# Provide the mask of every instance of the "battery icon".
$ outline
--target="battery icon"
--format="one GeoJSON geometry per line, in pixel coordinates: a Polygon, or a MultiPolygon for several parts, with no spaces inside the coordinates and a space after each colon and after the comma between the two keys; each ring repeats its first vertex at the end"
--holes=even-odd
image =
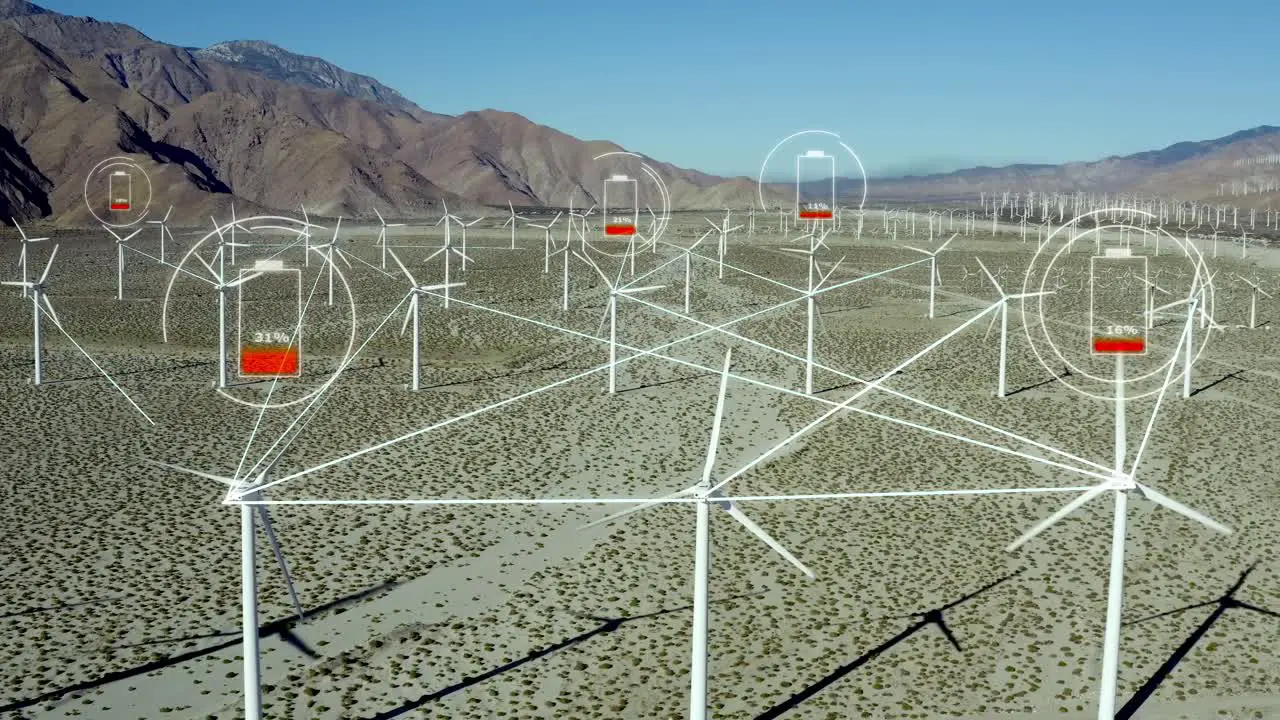
{"type": "Polygon", "coordinates": [[[810,150],[796,157],[796,211],[799,219],[816,220],[826,220],[834,217],[836,165],[834,156],[825,154],[822,150],[810,150]],[[809,190],[805,191],[804,186],[808,186],[809,190]]]}
{"type": "Polygon", "coordinates": [[[638,223],[638,188],[636,180],[625,175],[615,174],[604,181],[603,202],[603,212],[606,236],[632,236],[636,234],[638,223]]]}
{"type": "Polygon", "coordinates": [[[108,177],[108,196],[110,211],[129,211],[131,207],[132,179],[128,171],[118,170],[111,173],[108,177]]]}
{"type": "Polygon", "coordinates": [[[238,285],[238,319],[239,375],[244,378],[287,378],[301,376],[302,306],[301,269],[285,267],[280,260],[261,260],[253,268],[240,270],[240,278],[249,277],[238,285]]]}
{"type": "Polygon", "coordinates": [[[1092,257],[1090,263],[1090,322],[1091,350],[1093,355],[1141,355],[1146,353],[1147,327],[1144,314],[1148,309],[1147,257],[1131,255],[1125,248],[1108,248],[1105,255],[1092,257]]]}

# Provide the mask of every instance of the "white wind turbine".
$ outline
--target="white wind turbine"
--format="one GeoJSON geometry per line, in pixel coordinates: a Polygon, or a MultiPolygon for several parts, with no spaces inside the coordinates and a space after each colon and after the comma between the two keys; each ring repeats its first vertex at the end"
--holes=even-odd
{"type": "Polygon", "coordinates": [[[813,395],[814,343],[815,320],[817,320],[816,305],[816,294],[821,287],[831,276],[843,261],[844,257],[837,261],[828,272],[823,273],[817,263],[816,244],[809,250],[805,250],[789,248],[779,248],[783,251],[808,255],[808,290],[806,294],[807,323],[806,346],[805,394],[813,395]]]}
{"type": "Polygon", "coordinates": [[[409,306],[399,334],[403,336],[410,321],[412,321],[411,374],[410,390],[415,392],[420,389],[420,368],[421,364],[420,341],[420,301],[423,294],[443,289],[447,308],[450,288],[463,287],[466,283],[461,282],[430,285],[420,285],[392,250],[391,257],[409,281],[411,285],[409,306]]]}
{"type": "Polygon", "coordinates": [[[548,223],[544,225],[534,223],[530,223],[530,226],[536,228],[544,230],[544,274],[549,273],[549,266],[551,255],[551,229],[562,215],[562,212],[557,212],[556,216],[548,223]]]}
{"type": "Polygon", "coordinates": [[[1166,295],[1171,295],[1171,293],[1144,277],[1139,278],[1146,286],[1146,326],[1149,330],[1153,327],[1154,313],[1154,298],[1157,291],[1166,295]]]}
{"type": "MultiPolygon", "coordinates": [[[[1008,302],[1012,299],[1020,299],[1054,294],[1054,291],[1048,291],[1012,294],[1006,294],[996,279],[985,266],[979,258],[975,257],[981,270],[991,282],[1001,297],[999,301],[1000,307],[999,319],[1001,327],[998,375],[997,397],[1002,398],[1006,397],[1006,378],[1008,335],[1008,302]]],[[[992,322],[988,327],[988,336],[996,319],[993,315],[992,322]]]]}
{"type": "Polygon", "coordinates": [[[1256,322],[1256,312],[1258,295],[1260,294],[1267,298],[1272,298],[1271,294],[1265,291],[1256,283],[1238,275],[1231,275],[1236,279],[1250,286],[1252,290],[1250,297],[1250,304],[1248,329],[1254,329],[1257,327],[1256,322]]]}
{"type": "MultiPolygon", "coordinates": [[[[1125,472],[1126,452],[1125,430],[1124,355],[1117,354],[1116,359],[1115,396],[1115,459],[1112,477],[1091,488],[1032,528],[1008,546],[1007,550],[1012,552],[1093,499],[1109,491],[1114,493],[1113,527],[1102,662],[1100,696],[1097,717],[1101,720],[1112,720],[1115,716],[1116,693],[1118,676],[1128,493],[1135,491],[1152,501],[1218,532],[1230,534],[1230,529],[1201,513],[1135,480],[1136,468],[1158,413],[1164,394],[1162,390],[1152,413],[1146,436],[1139,448],[1130,471],[1125,472]]],[[[1188,316],[1180,345],[1184,342],[1190,347],[1192,319],[1188,316]]],[[[1171,376],[1174,366],[1171,362],[1169,372],[1171,376]]]]}
{"type": "Polygon", "coordinates": [[[512,203],[508,201],[510,216],[501,227],[505,228],[510,224],[510,249],[515,250],[517,224],[517,220],[528,220],[514,211],[512,203]]]}
{"type": "Polygon", "coordinates": [[[165,264],[166,235],[171,235],[167,228],[167,221],[173,209],[172,204],[160,220],[154,220],[144,221],[148,224],[155,224],[159,226],[159,254],[158,259],[161,264],[165,264]]]}
{"type": "Polygon", "coordinates": [[[634,288],[620,286],[622,273],[626,263],[626,258],[620,263],[617,278],[613,282],[604,274],[596,263],[587,256],[574,252],[577,257],[592,267],[602,279],[610,291],[606,312],[606,317],[602,318],[601,325],[607,319],[609,326],[608,394],[616,394],[617,342],[616,338],[617,318],[617,303],[619,296],[636,294],[664,288],[666,285],[657,285],[634,288]]]}
{"type": "MultiPolygon", "coordinates": [[[[214,280],[218,299],[218,326],[219,330],[217,387],[224,390],[228,384],[227,361],[227,334],[226,317],[228,293],[241,284],[262,275],[261,271],[245,274],[234,280],[227,281],[225,264],[228,247],[250,247],[245,243],[228,242],[215,219],[214,227],[219,239],[216,254],[217,270],[197,252],[191,253],[206,269],[214,280]]],[[[307,229],[308,237],[310,226],[308,222],[307,229]]],[[[233,221],[231,227],[236,226],[233,221]]]]}
{"type": "Polygon", "coordinates": [[[156,424],[146,413],[102,367],[70,334],[63,326],[46,294],[46,282],[58,250],[59,245],[55,245],[44,270],[36,281],[2,281],[0,285],[13,286],[21,286],[31,294],[33,309],[33,385],[40,386],[43,382],[43,330],[41,320],[42,314],[47,314],[57,330],[63,334],[67,339],[130,404],[151,424],[156,424]]]}
{"type": "Polygon", "coordinates": [[[461,245],[462,271],[465,271],[467,263],[470,259],[467,253],[467,228],[480,222],[485,219],[483,216],[468,222],[464,222],[459,218],[454,217],[462,232],[461,245]]]}
{"type": "Polygon", "coordinates": [[[711,476],[714,469],[722,423],[731,361],[731,350],[727,350],[721,380],[706,459],[699,479],[693,486],[657,501],[638,505],[585,525],[582,529],[605,523],[675,498],[691,497],[696,499],[694,590],[690,692],[690,720],[704,720],[708,717],[707,688],[709,652],[708,643],[709,618],[710,538],[710,514],[713,505],[722,509],[789,563],[812,579],[816,576],[781,544],[741,511],[733,501],[719,499],[725,495],[718,489],[713,489],[711,476]]]}
{"type": "Polygon", "coordinates": [[[381,269],[386,271],[387,245],[387,229],[393,227],[403,227],[405,223],[398,223],[388,224],[378,210],[374,208],[375,215],[377,216],[380,223],[380,229],[377,242],[381,250],[381,269]]]}
{"type": "Polygon", "coordinates": [[[712,231],[708,230],[699,239],[687,248],[683,249],[684,257],[684,294],[683,292],[684,304],[683,309],[685,314],[688,315],[690,311],[691,283],[691,277],[692,265],[691,261],[692,251],[711,234],[712,231]]]}
{"type": "Polygon", "coordinates": [[[328,306],[333,306],[333,286],[334,262],[335,256],[340,259],[350,268],[351,264],[345,255],[337,245],[338,234],[342,220],[340,216],[337,220],[332,238],[328,243],[310,246],[314,249],[323,249],[326,258],[327,270],[327,284],[328,288],[327,301],[328,306]]]}
{"type": "Polygon", "coordinates": [[[937,265],[937,254],[944,250],[949,243],[956,238],[958,234],[952,234],[948,239],[932,252],[910,246],[902,246],[906,249],[921,253],[930,258],[929,304],[929,311],[928,315],[929,319],[935,319],[935,293],[937,285],[938,276],[937,265]]]}
{"type": "MultiPolygon", "coordinates": [[[[450,309],[450,288],[456,286],[451,281],[451,255],[456,254],[463,260],[463,267],[469,258],[464,251],[452,246],[452,240],[449,228],[449,218],[454,217],[447,214],[442,220],[445,224],[445,233],[443,245],[425,259],[424,263],[430,261],[440,255],[444,254],[444,283],[440,286],[444,291],[444,309],[450,309]]],[[[392,255],[395,259],[394,252],[392,255]]]]}
{"type": "MultiPolygon", "coordinates": [[[[305,615],[266,505],[240,503],[241,533],[242,632],[244,668],[245,717],[255,720],[262,718],[262,697],[257,592],[255,518],[255,511],[281,570],[293,605],[299,620],[305,620],[305,615]]],[[[219,482],[228,487],[231,492],[243,491],[252,484],[167,463],[144,459],[145,464],[219,482]]],[[[252,502],[261,501],[261,493],[247,493],[244,497],[252,502]]],[[[265,469],[257,478],[258,486],[266,482],[265,469]]]]}
{"type": "Polygon", "coordinates": [[[0,284],[8,286],[22,286],[24,298],[30,290],[33,306],[33,349],[34,367],[33,384],[39,386],[43,381],[43,337],[41,321],[41,313],[48,312],[51,318],[57,324],[56,314],[45,294],[46,288],[45,283],[57,253],[59,245],[55,245],[44,270],[36,281],[32,282],[26,279],[25,264],[23,281],[4,281],[0,284]]]}
{"type": "Polygon", "coordinates": [[[116,243],[118,271],[117,276],[117,300],[123,300],[124,249],[126,243],[141,232],[142,228],[135,229],[133,232],[123,238],[118,235],[112,227],[103,224],[103,226],[113,237],[116,243]]]}
{"type": "Polygon", "coordinates": [[[38,242],[48,241],[50,238],[45,237],[39,238],[28,238],[23,230],[16,220],[11,218],[11,220],[20,233],[20,240],[21,246],[19,258],[19,263],[21,267],[21,277],[22,297],[26,298],[28,288],[27,284],[28,274],[27,269],[28,245],[38,242]]]}
{"type": "Polygon", "coordinates": [[[719,279],[723,279],[724,275],[724,258],[727,253],[727,240],[728,234],[742,228],[742,225],[729,227],[729,214],[727,210],[724,221],[719,226],[708,218],[704,218],[719,234],[718,249],[717,247],[719,269],[718,274],[719,279]]]}
{"type": "Polygon", "coordinates": [[[569,308],[570,282],[569,259],[571,251],[572,240],[568,237],[566,237],[565,245],[561,248],[552,250],[551,255],[561,254],[563,264],[562,287],[562,311],[568,312],[569,308]]]}

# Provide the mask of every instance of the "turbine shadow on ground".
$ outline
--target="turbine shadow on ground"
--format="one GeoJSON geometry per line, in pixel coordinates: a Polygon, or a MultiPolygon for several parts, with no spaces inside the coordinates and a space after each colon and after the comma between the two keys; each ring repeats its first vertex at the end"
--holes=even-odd
{"type": "Polygon", "coordinates": [[[1174,651],[1170,656],[1116,713],[1116,720],[1131,720],[1143,704],[1152,697],[1162,683],[1175,669],[1227,610],[1234,609],[1248,610],[1279,619],[1280,613],[1262,608],[1237,600],[1234,596],[1257,566],[1256,562],[1244,571],[1233,585],[1220,598],[1145,617],[1125,624],[1130,625],[1202,607],[1216,606],[1213,611],[1174,651]]]}
{"type": "Polygon", "coordinates": [[[1024,571],[1020,569],[945,605],[918,613],[894,617],[919,619],[901,632],[855,659],[837,668],[827,675],[757,716],[755,720],[771,720],[797,708],[801,704],[890,649],[930,625],[936,625],[946,638],[958,651],[962,648],[946,623],[944,613],[964,603],[1014,577],[1024,571]]]}
{"type": "MultiPolygon", "coordinates": [[[[602,617],[575,613],[577,617],[594,620],[601,623],[598,627],[532,652],[525,656],[475,676],[465,678],[458,682],[414,700],[408,701],[396,708],[374,715],[366,720],[392,720],[456,693],[527,664],[578,644],[597,636],[615,632],[628,623],[691,610],[692,606],[688,605],[631,617],[619,618],[602,617]]],[[[733,596],[712,603],[762,596],[762,592],[733,596]]]]}
{"type": "MultiPolygon", "coordinates": [[[[153,374],[216,365],[216,361],[194,361],[169,366],[111,373],[111,377],[116,378],[126,376],[153,374]]],[[[101,381],[106,379],[100,374],[53,380],[43,380],[42,384],[53,385],[97,380],[101,381]]]]}
{"type": "MultiPolygon", "coordinates": [[[[194,640],[230,637],[235,639],[171,656],[123,670],[109,672],[98,678],[81,682],[55,689],[34,697],[0,706],[0,715],[58,699],[65,695],[89,690],[117,681],[124,680],[167,668],[196,658],[241,644],[241,634],[238,630],[121,646],[113,649],[125,649],[139,646],[166,643],[182,643],[194,640]]],[[[277,635],[312,659],[318,659],[318,655],[308,647],[291,630],[297,621],[293,615],[262,624],[259,628],[260,638],[277,635]]],[[[345,607],[375,595],[395,588],[400,582],[389,580],[379,585],[306,610],[306,616],[312,617],[345,607]]]]}
{"type": "Polygon", "coordinates": [[[74,609],[86,606],[104,603],[116,602],[126,599],[122,596],[99,598],[79,602],[24,610],[0,614],[0,619],[5,619],[25,616],[49,612],[55,612],[65,610],[74,609]]]}
{"type": "Polygon", "coordinates": [[[1195,396],[1220,384],[1228,380],[1239,380],[1249,382],[1246,378],[1241,377],[1245,371],[1244,369],[1239,369],[1226,374],[1219,378],[1201,387],[1195,389],[1191,391],[1190,395],[1195,396]]]}
{"type": "Polygon", "coordinates": [[[1066,369],[1062,374],[1056,376],[1052,376],[1044,380],[1013,390],[1007,391],[1005,397],[1007,397],[1042,387],[1053,383],[1060,379],[1071,375],[1070,369],[1066,369]]]}

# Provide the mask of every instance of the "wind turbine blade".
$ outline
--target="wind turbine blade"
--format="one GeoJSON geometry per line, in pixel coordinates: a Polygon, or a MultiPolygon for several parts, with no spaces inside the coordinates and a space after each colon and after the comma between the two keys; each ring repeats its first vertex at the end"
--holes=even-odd
{"type": "Polygon", "coordinates": [[[237,483],[233,479],[204,472],[169,463],[144,458],[140,461],[148,465],[172,470],[191,475],[219,482],[230,487],[236,487],[237,483]]]}
{"type": "Polygon", "coordinates": [[[376,207],[373,209],[375,213],[379,220],[380,224],[384,226],[386,225],[385,220],[376,207]]]}
{"type": "Polygon", "coordinates": [[[595,333],[596,338],[601,336],[604,326],[608,319],[609,315],[609,310],[607,302],[605,308],[595,333]]]}
{"type": "Polygon", "coordinates": [[[27,238],[23,229],[20,225],[15,219],[11,217],[11,221],[19,232],[24,242],[27,238]]]}
{"type": "Polygon", "coordinates": [[[1004,297],[1004,291],[994,276],[990,272],[989,270],[981,260],[975,256],[975,259],[979,265],[981,270],[995,287],[1000,295],[1004,297]]]}
{"type": "Polygon", "coordinates": [[[225,284],[225,287],[229,288],[238,286],[244,283],[261,276],[265,273],[262,272],[255,272],[240,277],[230,282],[225,284]]]}
{"type": "Polygon", "coordinates": [[[450,248],[449,246],[445,246],[447,247],[442,247],[429,255],[425,258],[424,262],[429,262],[450,248]]]}
{"type": "Polygon", "coordinates": [[[905,249],[911,250],[928,256],[933,256],[934,253],[921,249],[910,246],[901,246],[905,249]]]}
{"type": "Polygon", "coordinates": [[[815,253],[811,250],[807,250],[798,248],[776,248],[780,251],[800,254],[807,255],[812,255],[815,253]]]}
{"type": "Polygon", "coordinates": [[[665,285],[654,285],[652,286],[647,286],[635,288],[625,288],[618,290],[619,294],[634,294],[665,288],[665,285]]]}
{"type": "Polygon", "coordinates": [[[703,242],[706,238],[710,236],[712,231],[706,231],[698,240],[686,250],[690,252],[703,242]]]}
{"type": "Polygon", "coordinates": [[[730,370],[732,348],[728,348],[726,353],[709,444],[701,480],[704,488],[710,488],[710,480],[717,453],[730,370]]]}
{"type": "Polygon", "coordinates": [[[1110,489],[1104,484],[1100,484],[1083,493],[1025,533],[1006,548],[1007,551],[1012,552],[1091,500],[1110,489]]]}
{"type": "Polygon", "coordinates": [[[415,309],[414,306],[415,304],[412,300],[408,305],[404,318],[400,332],[400,337],[405,334],[408,324],[415,309]]]}
{"type": "Polygon", "coordinates": [[[23,264],[25,260],[27,253],[27,243],[23,242],[22,244],[18,261],[19,265],[23,264]]]}
{"type": "Polygon", "coordinates": [[[777,553],[811,579],[816,578],[815,574],[806,567],[793,555],[777,541],[747,516],[732,502],[721,504],[732,517],[744,526],[777,553]]]}
{"type": "Polygon", "coordinates": [[[278,564],[281,569],[293,604],[299,619],[304,621],[305,615],[294,585],[288,565],[283,553],[267,509],[266,505],[256,505],[258,513],[278,564]]]}
{"type": "Polygon", "coordinates": [[[670,495],[664,498],[639,504],[591,522],[581,526],[577,529],[585,529],[606,523],[647,508],[663,504],[665,500],[687,496],[691,494],[692,489],[686,489],[670,495]]]}
{"type": "Polygon", "coordinates": [[[614,287],[595,262],[589,257],[579,253],[576,251],[571,251],[573,255],[577,257],[584,262],[593,268],[610,289],[614,287]]]}
{"type": "Polygon", "coordinates": [[[941,252],[951,242],[958,236],[958,233],[954,233],[934,251],[935,254],[941,252]]]}
{"type": "Polygon", "coordinates": [[[43,284],[45,281],[50,271],[55,258],[59,249],[59,245],[55,245],[51,253],[50,257],[42,274],[36,284],[43,284]]]}
{"type": "Polygon", "coordinates": [[[983,338],[984,342],[988,339],[994,327],[996,321],[999,317],[999,313],[993,313],[987,329],[985,333],[983,338]]]}
{"type": "Polygon", "coordinates": [[[1233,532],[1230,528],[1183,504],[1166,496],[1150,487],[1139,483],[1134,483],[1139,491],[1147,498],[1167,508],[1218,532],[1229,535],[1233,532]]]}
{"type": "Polygon", "coordinates": [[[62,324],[48,298],[48,296],[42,293],[40,296],[46,311],[56,326],[60,329],[62,328],[62,324]]]}

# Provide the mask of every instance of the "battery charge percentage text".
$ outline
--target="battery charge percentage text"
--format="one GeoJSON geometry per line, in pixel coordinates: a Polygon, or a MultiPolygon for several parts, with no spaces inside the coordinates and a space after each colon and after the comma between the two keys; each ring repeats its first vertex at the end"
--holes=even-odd
{"type": "Polygon", "coordinates": [[[268,332],[253,332],[251,341],[255,344],[287,344],[290,340],[289,334],[282,331],[272,331],[268,332]]]}
{"type": "Polygon", "coordinates": [[[828,203],[814,202],[802,204],[799,215],[803,219],[831,219],[833,216],[833,211],[828,203]]]}
{"type": "Polygon", "coordinates": [[[1109,325],[1105,327],[1105,334],[1109,337],[1131,337],[1140,335],[1141,331],[1139,327],[1135,325],[1109,325]]]}

